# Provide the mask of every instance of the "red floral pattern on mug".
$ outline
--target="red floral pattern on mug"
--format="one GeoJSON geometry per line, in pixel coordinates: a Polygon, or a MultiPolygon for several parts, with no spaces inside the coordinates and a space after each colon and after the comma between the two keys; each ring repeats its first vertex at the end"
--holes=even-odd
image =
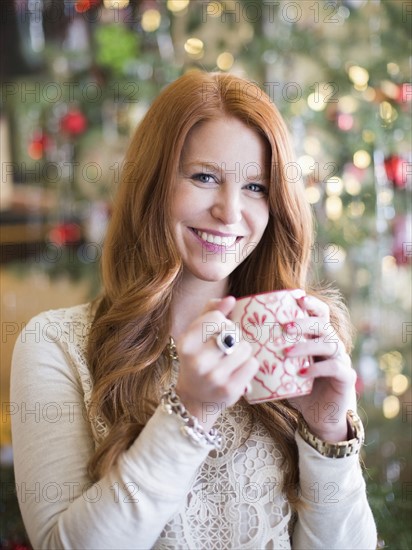
{"type": "Polygon", "coordinates": [[[250,403],[254,403],[293,397],[310,393],[313,381],[298,375],[299,370],[305,366],[310,358],[291,358],[285,357],[283,350],[297,342],[303,337],[298,325],[293,325],[294,321],[307,315],[298,305],[297,300],[305,295],[304,291],[296,289],[294,290],[276,291],[238,299],[237,303],[230,316],[233,321],[240,324],[242,337],[251,343],[255,357],[259,360],[260,368],[251,383],[251,390],[245,396],[250,403]]]}

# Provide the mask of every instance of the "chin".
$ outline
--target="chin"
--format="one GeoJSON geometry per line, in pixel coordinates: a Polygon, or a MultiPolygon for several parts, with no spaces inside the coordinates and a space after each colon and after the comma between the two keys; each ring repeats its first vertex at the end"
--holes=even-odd
{"type": "Polygon", "coordinates": [[[228,270],[227,269],[223,270],[218,268],[214,269],[201,270],[189,270],[192,275],[198,279],[207,282],[219,282],[224,280],[232,273],[235,268],[228,270]]]}
{"type": "Polygon", "coordinates": [[[226,279],[229,275],[231,273],[201,273],[196,275],[198,278],[206,282],[219,282],[226,279]]]}

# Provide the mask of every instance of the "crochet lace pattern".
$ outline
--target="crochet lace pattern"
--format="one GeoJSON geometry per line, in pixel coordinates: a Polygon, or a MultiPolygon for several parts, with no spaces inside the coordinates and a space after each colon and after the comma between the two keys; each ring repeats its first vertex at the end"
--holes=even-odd
{"type": "MultiPolygon", "coordinates": [[[[291,508],[282,491],[282,455],[264,426],[252,422],[250,413],[242,403],[237,404],[223,411],[215,425],[223,435],[224,445],[220,451],[212,450],[196,473],[190,490],[177,513],[167,523],[153,548],[159,550],[182,548],[215,550],[244,548],[257,549],[290,549],[289,523],[292,517],[291,508]]],[[[50,311],[46,313],[49,322],[58,325],[61,345],[83,391],[86,411],[91,405],[92,382],[86,359],[86,345],[93,314],[91,303],[70,308],[50,311]]],[[[103,419],[96,417],[92,421],[92,432],[96,447],[100,444],[107,434],[108,428],[103,419]]],[[[173,365],[175,375],[179,365],[173,365]]]]}

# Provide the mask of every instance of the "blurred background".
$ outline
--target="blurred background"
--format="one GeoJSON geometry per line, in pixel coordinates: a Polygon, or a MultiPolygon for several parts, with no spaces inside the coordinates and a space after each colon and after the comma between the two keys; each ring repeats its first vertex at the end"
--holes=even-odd
{"type": "Polygon", "coordinates": [[[360,413],[367,428],[367,442],[363,452],[369,497],[378,525],[381,546],[395,550],[412,548],[410,521],[412,508],[411,289],[412,238],[411,189],[411,48],[412,2],[395,0],[284,1],[130,0],[4,0],[1,7],[1,199],[0,205],[1,361],[1,548],[30,549],[20,517],[13,482],[10,414],[19,414],[18,405],[9,402],[9,378],[12,347],[25,322],[42,310],[82,303],[98,295],[100,285],[98,264],[113,197],[129,137],[159,90],[186,71],[199,69],[227,71],[254,79],[284,114],[294,140],[298,161],[289,177],[304,177],[306,194],[317,219],[317,234],[313,252],[313,279],[319,282],[330,282],[343,291],[357,331],[353,360],[359,376],[360,413]]]}

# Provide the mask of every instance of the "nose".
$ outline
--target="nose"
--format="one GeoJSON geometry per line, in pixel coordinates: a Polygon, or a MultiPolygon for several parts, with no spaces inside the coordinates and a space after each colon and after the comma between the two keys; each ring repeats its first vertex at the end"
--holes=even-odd
{"type": "Polygon", "coordinates": [[[240,222],[242,218],[242,207],[240,193],[228,187],[225,189],[223,185],[218,191],[215,197],[214,203],[211,210],[212,215],[226,225],[232,225],[240,222]]]}

